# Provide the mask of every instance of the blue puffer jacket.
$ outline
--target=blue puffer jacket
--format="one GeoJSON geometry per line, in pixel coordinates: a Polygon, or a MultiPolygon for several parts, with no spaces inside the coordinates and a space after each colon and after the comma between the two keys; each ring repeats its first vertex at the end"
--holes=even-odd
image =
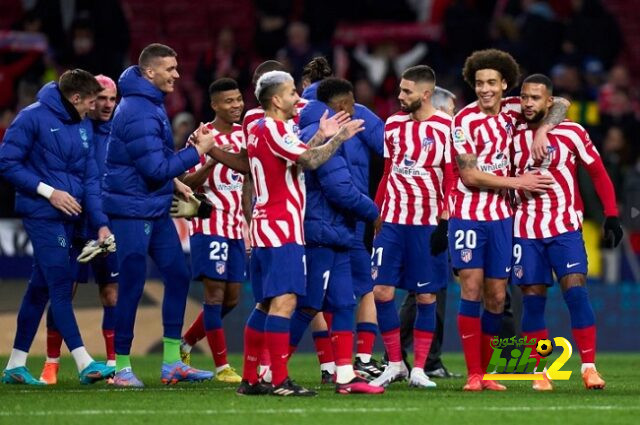
{"type": "Polygon", "coordinates": [[[66,191],[82,204],[83,210],[88,213],[91,224],[97,228],[108,223],[107,217],[103,214],[100,201],[100,190],[97,166],[94,159],[93,130],[89,119],[81,119],[71,104],[64,99],[56,83],[52,82],[42,87],[37,96],[38,101],[21,111],[8,129],[0,146],[0,173],[16,187],[16,212],[25,217],[43,219],[70,221],[79,219],[65,214],[51,205],[47,199],[37,194],[38,183],[43,182],[58,190],[66,191]]]}
{"type": "MultiPolygon", "coordinates": [[[[344,148],[346,149],[349,160],[348,164],[355,186],[364,194],[369,196],[369,178],[370,156],[372,151],[383,157],[384,133],[384,122],[368,108],[366,106],[356,103],[355,108],[354,119],[363,119],[365,130],[354,137],[357,143],[345,143],[344,148]]],[[[317,100],[317,88],[320,82],[315,82],[306,88],[303,92],[302,97],[308,100],[317,100]]],[[[365,222],[359,221],[357,225],[356,234],[354,241],[354,246],[363,246],[363,241],[365,229],[365,222]]]]}
{"type": "MultiPolygon", "coordinates": [[[[305,182],[307,194],[307,203],[304,223],[305,237],[307,244],[348,248],[353,246],[357,220],[374,221],[378,215],[378,209],[371,199],[361,193],[354,184],[348,165],[348,153],[346,146],[351,143],[357,143],[355,137],[346,141],[327,162],[314,171],[305,171],[305,182]]],[[[299,122],[301,139],[307,143],[317,131],[320,118],[325,110],[329,109],[331,115],[335,114],[325,103],[314,100],[307,104],[301,113],[299,122]]]]}
{"type": "Polygon", "coordinates": [[[137,66],[131,66],[124,71],[119,80],[118,85],[122,98],[114,113],[106,158],[106,173],[103,180],[102,191],[104,210],[110,216],[141,218],[156,218],[168,214],[173,191],[173,178],[177,177],[199,162],[197,150],[191,146],[175,153],[171,128],[164,106],[164,93],[143,77],[137,66]]]}

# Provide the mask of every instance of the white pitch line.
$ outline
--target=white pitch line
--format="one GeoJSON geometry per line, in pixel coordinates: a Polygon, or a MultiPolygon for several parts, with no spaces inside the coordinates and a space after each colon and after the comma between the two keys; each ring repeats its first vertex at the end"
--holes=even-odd
{"type": "MultiPolygon", "coordinates": [[[[143,410],[117,409],[88,410],[42,411],[34,411],[14,412],[0,411],[0,417],[25,416],[88,416],[111,415],[215,415],[262,414],[266,415],[281,414],[298,414],[302,415],[320,413],[391,413],[424,411],[424,408],[398,408],[394,407],[384,408],[321,408],[317,409],[309,408],[267,409],[234,409],[214,410],[210,409],[198,410],[143,410]]],[[[511,412],[551,411],[571,411],[582,410],[603,411],[626,410],[640,410],[640,406],[592,405],[568,405],[566,406],[541,406],[537,407],[527,406],[512,406],[508,407],[488,406],[465,406],[434,408],[437,410],[511,412]]]]}

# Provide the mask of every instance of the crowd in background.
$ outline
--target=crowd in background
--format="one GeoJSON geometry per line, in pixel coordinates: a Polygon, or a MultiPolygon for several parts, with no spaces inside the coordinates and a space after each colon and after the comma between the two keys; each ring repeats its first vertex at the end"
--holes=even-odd
{"type": "MultiPolygon", "coordinates": [[[[274,58],[286,64],[297,81],[301,81],[302,67],[316,55],[325,55],[331,63],[335,74],[354,82],[356,101],[369,107],[384,119],[398,110],[397,89],[399,76],[406,67],[420,63],[430,64],[436,71],[439,85],[456,93],[459,107],[474,99],[473,91],[462,82],[461,70],[464,59],[474,50],[493,46],[508,51],[518,60],[524,75],[540,71],[552,77],[556,94],[572,101],[569,118],[586,126],[602,156],[614,184],[627,228],[640,231],[640,223],[634,223],[634,208],[640,210],[640,130],[640,87],[622,57],[637,46],[625,46],[624,34],[616,16],[607,10],[601,0],[414,0],[392,1],[378,0],[326,1],[284,0],[237,1],[252,12],[246,16],[253,34],[233,26],[217,25],[210,30],[200,50],[196,42],[183,52],[177,47],[182,76],[181,89],[167,99],[167,109],[173,121],[176,146],[181,146],[197,122],[213,119],[206,92],[209,84],[219,77],[233,77],[244,90],[247,110],[257,103],[252,93],[251,76],[255,65],[265,59],[274,58]]],[[[17,113],[35,100],[39,88],[66,69],[77,67],[117,79],[121,71],[135,59],[139,24],[135,8],[145,0],[104,0],[97,2],[86,0],[15,0],[0,24],[0,139],[17,113]]],[[[601,221],[601,207],[586,177],[581,184],[586,217],[601,221]]],[[[13,217],[13,189],[0,179],[0,217],[13,217]]],[[[630,244],[640,253],[640,236],[632,235],[630,244]]],[[[193,1],[193,9],[206,3],[193,1]]]]}

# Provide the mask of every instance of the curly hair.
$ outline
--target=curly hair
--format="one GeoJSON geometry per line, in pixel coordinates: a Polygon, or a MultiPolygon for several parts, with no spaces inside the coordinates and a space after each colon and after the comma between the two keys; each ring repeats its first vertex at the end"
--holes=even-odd
{"type": "Polygon", "coordinates": [[[473,88],[475,87],[475,75],[478,70],[487,69],[491,69],[500,73],[507,83],[507,91],[516,86],[520,78],[520,67],[513,57],[509,53],[495,49],[478,50],[471,54],[466,60],[462,72],[465,81],[473,88]]]}
{"type": "Polygon", "coordinates": [[[320,81],[332,75],[332,70],[326,58],[320,56],[312,59],[309,63],[304,66],[302,76],[304,78],[308,78],[311,83],[316,83],[314,82],[320,81]]]}

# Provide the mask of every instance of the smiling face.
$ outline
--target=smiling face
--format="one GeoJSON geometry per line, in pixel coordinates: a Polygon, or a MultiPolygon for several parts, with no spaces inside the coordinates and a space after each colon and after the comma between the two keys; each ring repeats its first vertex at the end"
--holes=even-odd
{"type": "Polygon", "coordinates": [[[279,89],[273,97],[271,101],[272,105],[281,111],[287,120],[296,116],[297,112],[296,105],[300,99],[293,81],[291,80],[287,80],[281,84],[279,89]]]}
{"type": "Polygon", "coordinates": [[[105,122],[110,120],[116,104],[116,90],[113,88],[104,88],[98,95],[95,102],[95,109],[89,113],[90,117],[95,120],[105,121],[105,122]]]}
{"type": "Polygon", "coordinates": [[[531,124],[538,123],[546,116],[547,112],[553,103],[553,98],[544,84],[536,83],[523,83],[520,96],[522,111],[525,121],[531,124]]]}
{"type": "Polygon", "coordinates": [[[475,72],[475,92],[477,96],[479,105],[482,111],[493,116],[499,112],[502,98],[504,93],[507,89],[507,82],[498,71],[491,69],[482,69],[475,72]]]}
{"type": "Polygon", "coordinates": [[[244,108],[244,104],[242,95],[238,89],[228,90],[215,93],[212,97],[211,102],[211,106],[215,113],[216,117],[229,124],[239,122],[244,108]]]}
{"type": "Polygon", "coordinates": [[[170,56],[160,57],[156,58],[152,61],[150,66],[143,71],[146,78],[152,82],[158,89],[165,93],[170,93],[174,91],[174,86],[175,82],[180,76],[177,70],[177,61],[176,57],[170,56]]]}
{"type": "Polygon", "coordinates": [[[82,97],[79,93],[74,93],[69,100],[77,111],[81,118],[83,118],[90,112],[95,110],[96,104],[97,95],[89,95],[82,97]]]}

